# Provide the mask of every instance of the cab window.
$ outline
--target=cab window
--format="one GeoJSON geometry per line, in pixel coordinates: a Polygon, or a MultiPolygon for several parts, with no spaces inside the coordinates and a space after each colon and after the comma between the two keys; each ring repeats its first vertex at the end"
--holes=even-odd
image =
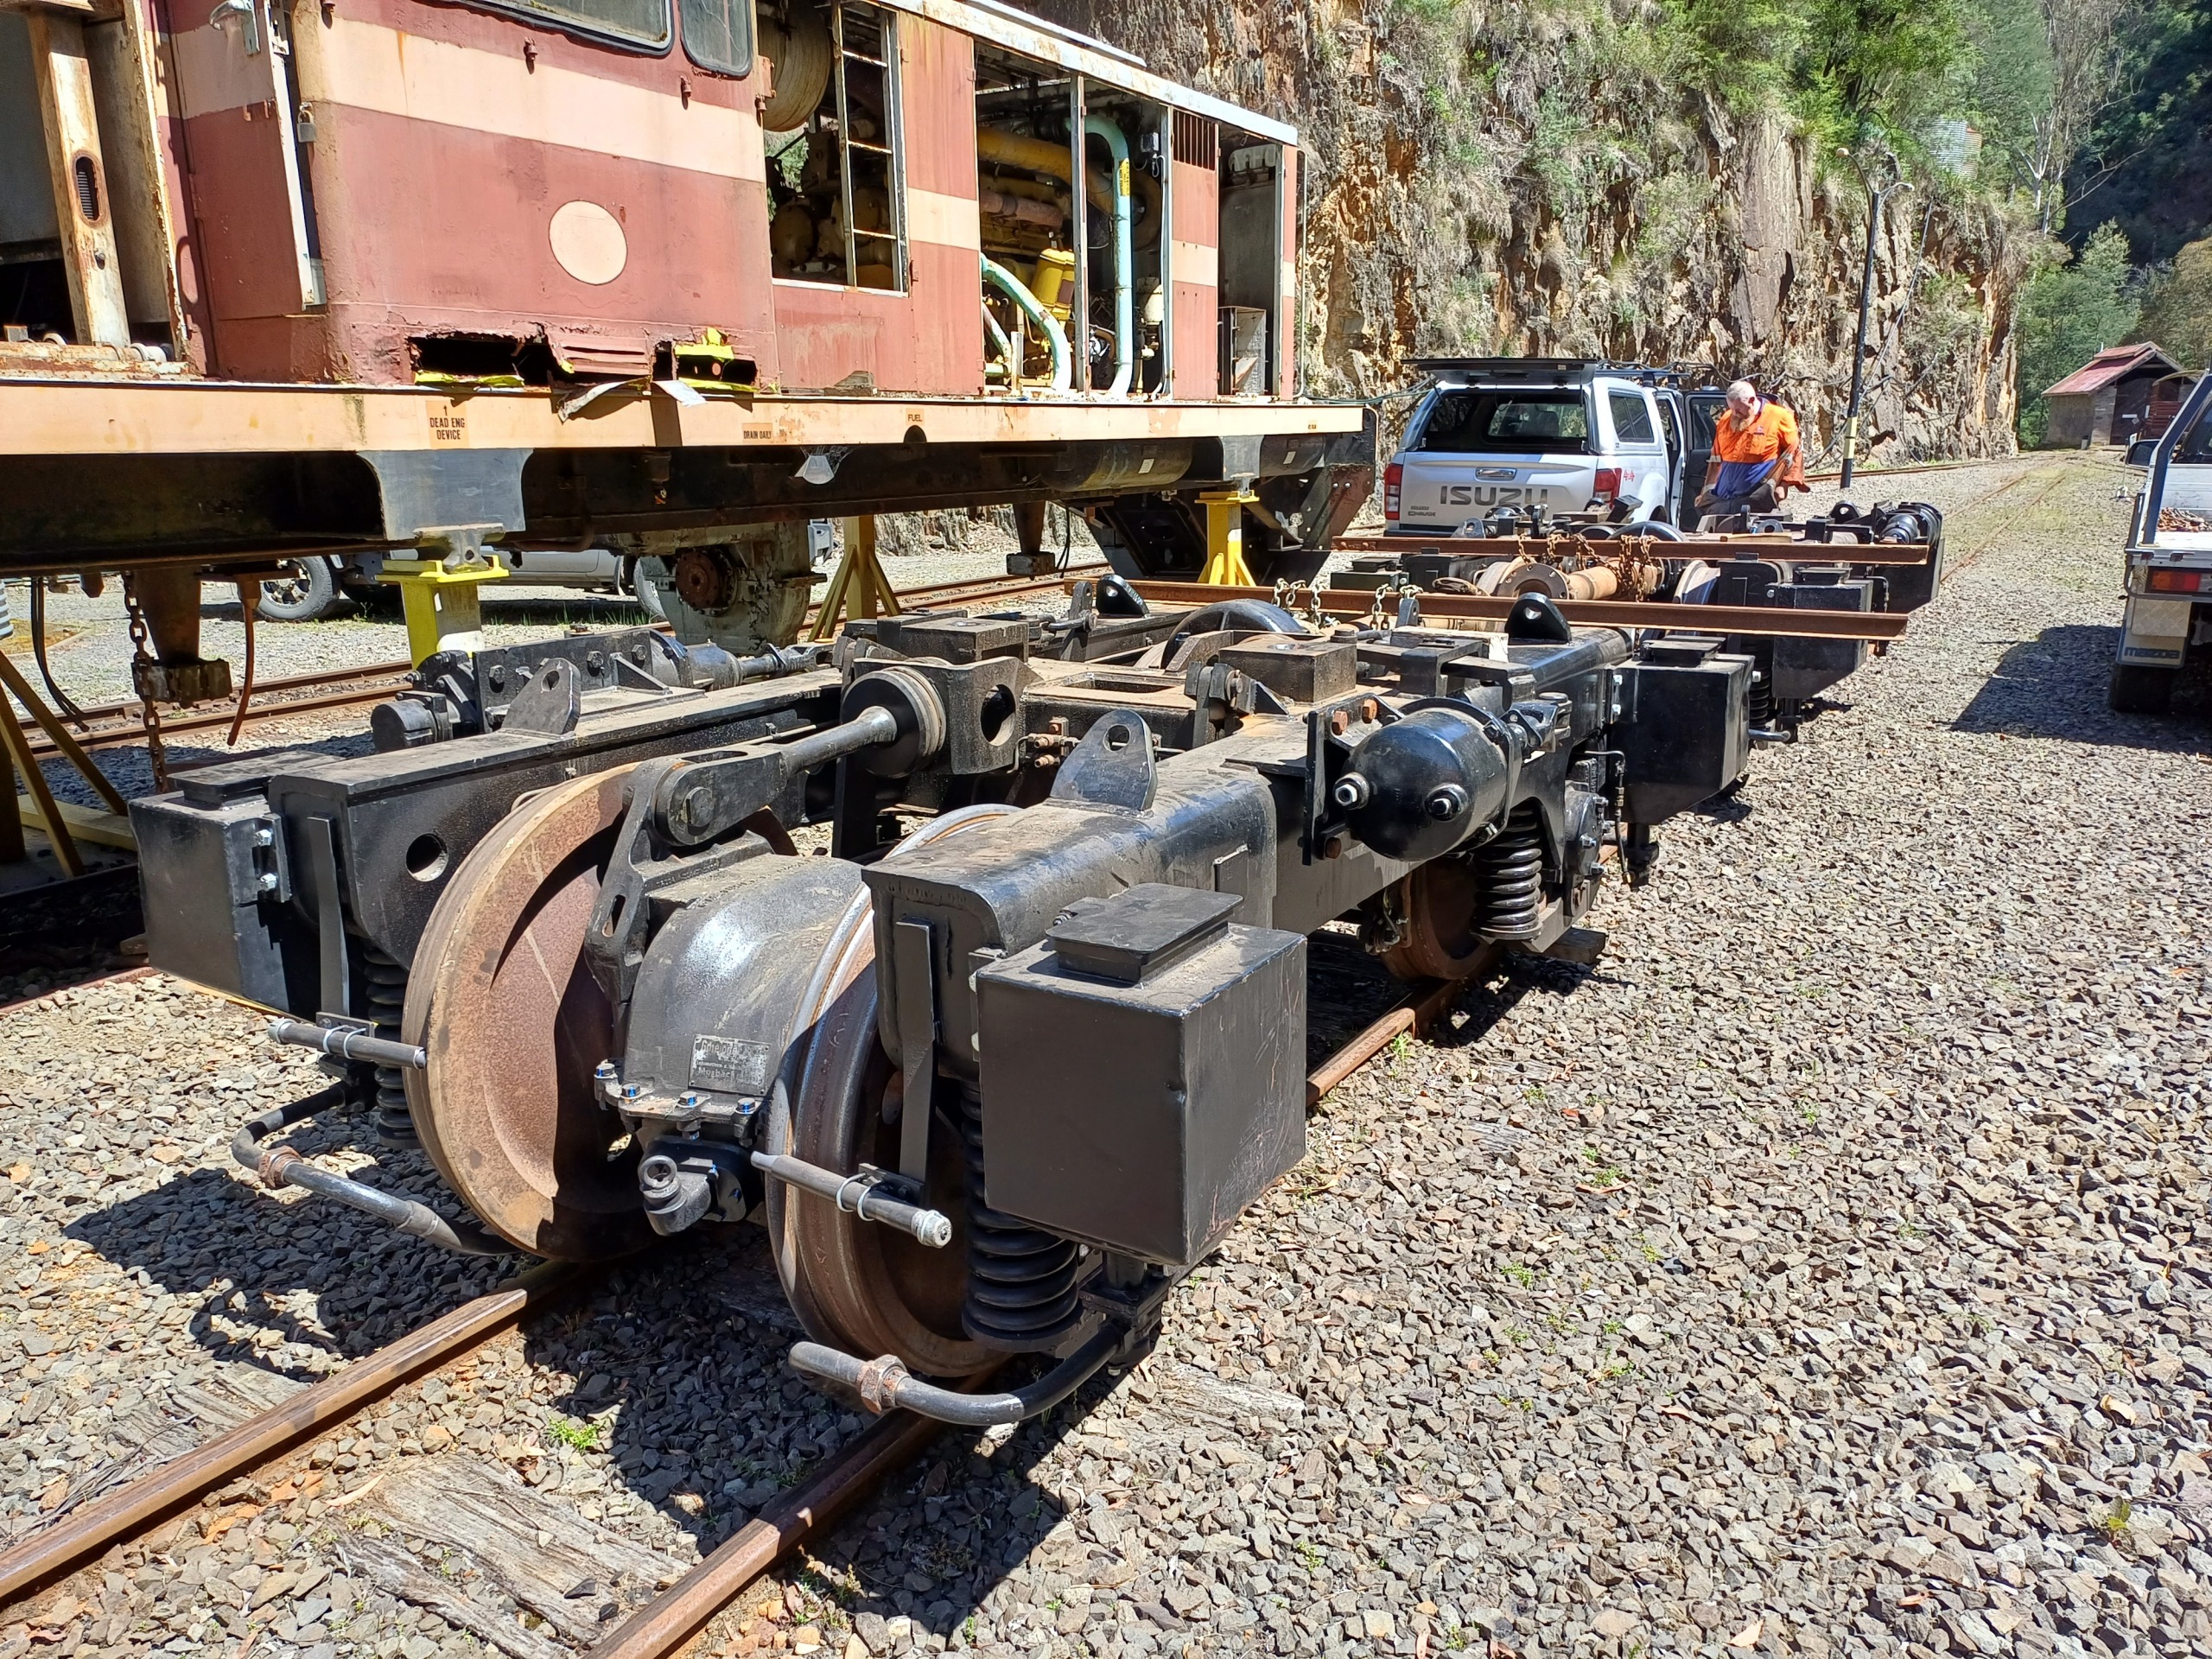
{"type": "Polygon", "coordinates": [[[1433,452],[1482,451],[1543,452],[1586,451],[1589,432],[1587,407],[1580,391],[1457,391],[1440,393],[1425,424],[1418,448],[1433,452]]]}
{"type": "Polygon", "coordinates": [[[754,0],[679,0],[684,53],[692,63],[709,72],[741,79],[752,74],[754,65],[754,0]]]}
{"type": "Polygon", "coordinates": [[[672,29],[669,0],[499,0],[487,8],[545,22],[556,27],[656,50],[664,50],[671,42],[672,29]]]}
{"type": "Polygon", "coordinates": [[[2208,404],[2206,410],[2199,414],[2191,429],[2175,445],[2172,460],[2177,462],[2195,465],[2212,463],[2212,404],[2208,404]]]}

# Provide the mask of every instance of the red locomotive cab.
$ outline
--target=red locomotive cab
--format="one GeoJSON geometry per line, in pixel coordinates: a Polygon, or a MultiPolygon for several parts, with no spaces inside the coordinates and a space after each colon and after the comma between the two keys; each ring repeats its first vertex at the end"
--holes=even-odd
{"type": "Polygon", "coordinates": [[[349,0],[343,6],[303,7],[255,44],[219,16],[181,61],[212,72],[183,77],[187,142],[194,157],[193,209],[209,238],[207,286],[219,362],[226,374],[270,378],[510,384],[668,372],[667,346],[721,339],[728,378],[748,385],[774,374],[752,17],[708,0],[567,0],[458,6],[402,0],[349,0]],[[226,105],[268,79],[280,94],[260,111],[226,105]],[[220,168],[198,165],[205,148],[222,155],[220,168]]]}

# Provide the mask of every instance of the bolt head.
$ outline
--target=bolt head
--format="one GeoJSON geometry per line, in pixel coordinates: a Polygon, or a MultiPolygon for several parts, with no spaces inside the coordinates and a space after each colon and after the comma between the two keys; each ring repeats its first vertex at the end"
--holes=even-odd
{"type": "Polygon", "coordinates": [[[1438,823],[1448,822],[1467,810],[1468,798],[1465,791],[1455,785],[1445,785],[1432,791],[1425,799],[1424,807],[1428,816],[1438,823]]]}

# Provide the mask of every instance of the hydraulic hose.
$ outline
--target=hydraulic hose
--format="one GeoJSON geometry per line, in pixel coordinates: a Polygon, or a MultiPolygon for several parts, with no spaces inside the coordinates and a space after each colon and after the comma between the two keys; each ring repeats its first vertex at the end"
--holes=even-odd
{"type": "Polygon", "coordinates": [[[268,1137],[344,1102],[346,1088],[341,1084],[249,1120],[235,1135],[231,1149],[235,1161],[256,1173],[266,1188],[296,1185],[350,1206],[384,1222],[400,1232],[466,1255],[493,1256],[517,1254],[517,1247],[478,1227],[450,1223],[423,1204],[395,1197],[318,1166],[288,1147],[265,1147],[262,1143],[268,1137]]]}
{"type": "Polygon", "coordinates": [[[1032,291],[1014,275],[987,255],[982,255],[981,266],[983,277],[1003,291],[1030,321],[1038,327],[1046,340],[1051,360],[1051,387],[1057,391],[1069,391],[1072,381],[1071,354],[1068,336],[1058,320],[1046,311],[1032,291]]]}
{"type": "Polygon", "coordinates": [[[1110,397],[1126,396],[1134,378],[1135,359],[1135,339],[1132,170],[1128,144],[1119,126],[1105,118],[1090,115],[1084,124],[1086,134],[1101,137],[1108,145],[1112,162],[1115,273],[1114,377],[1107,391],[1110,397]]]}
{"type": "Polygon", "coordinates": [[[1059,1363],[1022,1389],[990,1394],[965,1394],[918,1380],[893,1355],[868,1361],[813,1342],[798,1342],[789,1351],[788,1363],[803,1375],[843,1386],[857,1394],[864,1405],[875,1414],[899,1408],[957,1427],[985,1428],[1015,1423],[1040,1414],[1067,1398],[1125,1348],[1129,1332],[1119,1323],[1109,1322],[1059,1363]]]}

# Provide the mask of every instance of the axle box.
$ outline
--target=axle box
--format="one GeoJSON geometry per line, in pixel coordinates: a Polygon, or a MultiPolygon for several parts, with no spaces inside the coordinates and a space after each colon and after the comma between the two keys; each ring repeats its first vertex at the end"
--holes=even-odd
{"type": "Polygon", "coordinates": [[[1242,1211],[1304,1156],[1306,941],[1298,934],[1230,923],[1236,896],[1147,883],[1071,909],[1039,944],[986,968],[978,976],[982,1122],[987,1203],[1058,1233],[1111,1250],[1177,1267],[1196,1264],[1224,1236],[1242,1211]]]}

